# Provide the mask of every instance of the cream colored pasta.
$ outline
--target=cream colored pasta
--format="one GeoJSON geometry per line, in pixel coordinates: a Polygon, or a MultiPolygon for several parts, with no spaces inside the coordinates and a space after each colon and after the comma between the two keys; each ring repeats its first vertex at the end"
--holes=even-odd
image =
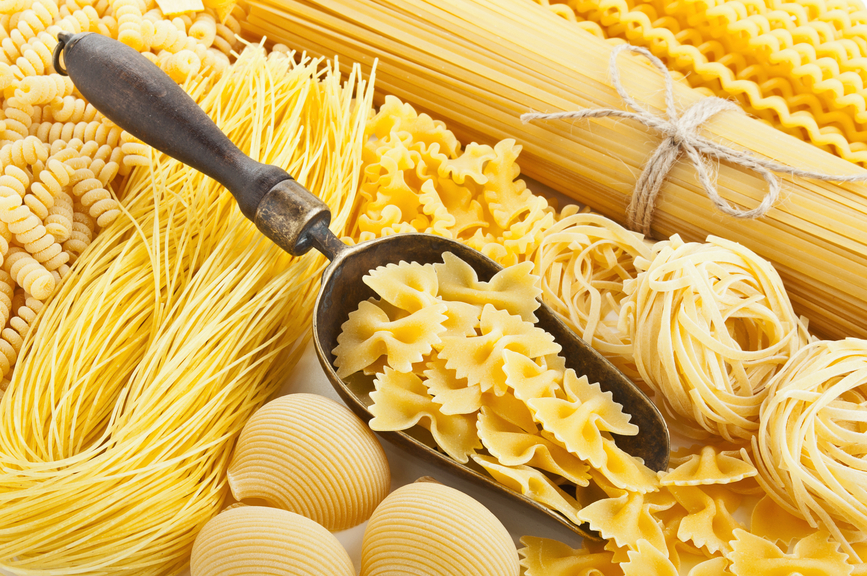
{"type": "Polygon", "coordinates": [[[314,521],[292,512],[262,506],[241,506],[225,510],[207,522],[195,539],[190,564],[191,576],[238,576],[242,575],[301,576],[355,576],[355,571],[349,556],[336,537],[314,521]]]}
{"type": "Polygon", "coordinates": [[[841,341],[818,341],[802,349],[775,378],[763,407],[757,435],[752,442],[761,485],[787,513],[804,518],[814,527],[823,526],[841,543],[849,554],[854,554],[845,532],[853,528],[863,533],[867,531],[867,504],[863,493],[867,480],[863,457],[866,450],[864,405],[867,400],[867,340],[848,339],[841,341]]]}
{"type": "Polygon", "coordinates": [[[643,272],[625,288],[630,297],[622,306],[621,318],[632,338],[636,366],[644,381],[657,393],[661,405],[670,416],[669,422],[682,422],[689,435],[699,437],[715,434],[731,441],[747,441],[757,429],[761,402],[766,397],[768,383],[790,357],[809,341],[806,327],[795,315],[779,276],[770,263],[737,243],[709,236],[707,243],[684,243],[677,235],[654,246],[652,261],[635,260],[643,272]]]}
{"type": "Polygon", "coordinates": [[[402,487],[392,493],[377,509],[367,525],[363,539],[361,576],[495,576],[518,576],[520,571],[517,550],[507,530],[493,514],[479,502],[458,490],[433,482],[417,482],[402,487]]]}
{"type": "Polygon", "coordinates": [[[348,529],[368,519],[376,507],[389,492],[390,474],[387,459],[376,437],[362,421],[345,407],[325,397],[309,394],[291,394],[271,401],[255,413],[245,425],[228,469],[228,482],[236,500],[261,499],[271,505],[306,516],[333,531],[348,529]]]}

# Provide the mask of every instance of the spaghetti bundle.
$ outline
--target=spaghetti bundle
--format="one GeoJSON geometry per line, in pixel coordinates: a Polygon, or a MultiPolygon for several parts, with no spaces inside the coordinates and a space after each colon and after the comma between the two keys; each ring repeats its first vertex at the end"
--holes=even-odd
{"type": "Polygon", "coordinates": [[[779,506],[791,514],[805,518],[811,526],[826,528],[851,555],[851,529],[867,533],[867,505],[862,494],[867,478],[863,462],[867,447],[864,436],[865,422],[864,406],[867,401],[867,342],[855,338],[839,341],[818,341],[802,349],[775,378],[762,409],[758,434],[752,441],[761,485],[779,506]]]}
{"type": "MultiPolygon", "coordinates": [[[[349,61],[371,64],[378,57],[378,89],[406,100],[418,109],[444,121],[461,141],[485,144],[512,137],[522,145],[522,173],[567,194],[611,218],[622,222],[638,174],[658,143],[644,128],[629,121],[602,120],[522,124],[520,114],[531,111],[556,112],[592,108],[623,108],[607,74],[611,44],[588,33],[541,5],[515,0],[252,0],[245,30],[317,54],[337,54],[349,61]]],[[[867,237],[861,224],[867,212],[864,187],[788,179],[781,202],[761,220],[737,221],[716,214],[688,162],[676,164],[662,190],[652,231],[657,238],[679,233],[686,241],[703,241],[709,234],[734,240],[772,262],[785,283],[796,311],[811,319],[811,328],[822,334],[867,336],[867,237]]],[[[799,168],[838,174],[860,173],[856,166],[738,112],[726,112],[703,124],[705,136],[799,168]]],[[[643,62],[621,56],[619,63],[626,91],[651,111],[661,114],[665,108],[661,77],[643,62]]],[[[723,199],[736,207],[754,208],[765,195],[766,183],[757,175],[737,167],[719,165],[717,185],[723,199]]],[[[674,86],[675,99],[686,108],[704,95],[678,83],[674,86]]]]}
{"type": "MultiPolygon", "coordinates": [[[[227,491],[226,474],[232,443],[251,414],[273,393],[304,348],[295,341],[307,328],[324,259],[316,253],[294,259],[269,242],[241,214],[230,195],[215,182],[169,158],[157,154],[152,168],[134,171],[123,187],[124,214],[85,252],[56,297],[47,305],[24,344],[25,352],[0,406],[0,566],[19,573],[168,574],[184,570],[196,532],[219,510],[227,491]]],[[[361,156],[361,139],[372,93],[357,74],[342,82],[332,67],[304,57],[295,65],[289,57],[251,46],[215,85],[186,86],[204,109],[242,150],[259,160],[283,167],[331,206],[334,231],[341,234],[351,210],[361,156]]]]}
{"type": "Polygon", "coordinates": [[[769,264],[741,246],[723,239],[711,237],[707,243],[684,243],[678,236],[656,244],[652,260],[635,262],[642,273],[624,289],[630,295],[623,303],[621,319],[632,338],[636,366],[644,381],[658,394],[657,400],[670,416],[669,422],[691,429],[690,436],[715,434],[734,442],[749,440],[758,428],[759,409],[768,392],[767,385],[784,363],[810,340],[806,328],[795,315],[778,275],[769,264]]]}

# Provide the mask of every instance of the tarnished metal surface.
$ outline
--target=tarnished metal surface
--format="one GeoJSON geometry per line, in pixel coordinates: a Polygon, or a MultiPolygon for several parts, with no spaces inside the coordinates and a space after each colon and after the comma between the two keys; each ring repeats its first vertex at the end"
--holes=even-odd
{"type": "Polygon", "coordinates": [[[327,227],[331,217],[328,206],[293,179],[280,181],[263,197],[257,208],[254,222],[259,230],[284,250],[296,256],[304,254],[313,246],[308,232],[315,226],[321,223],[327,227]]]}
{"type": "MultiPolygon", "coordinates": [[[[423,263],[441,263],[443,252],[450,252],[469,263],[476,271],[480,280],[487,281],[501,268],[494,262],[478,252],[458,242],[427,234],[400,234],[370,241],[338,251],[334,259],[323,275],[322,286],[314,311],[314,342],[323,370],[341,397],[354,412],[367,422],[372,416],[367,409],[372,403],[368,394],[374,389],[372,377],[357,374],[342,380],[337,376],[332,351],[336,346],[342,325],[362,301],[376,295],[361,279],[371,270],[382,265],[404,261],[423,263]]],[[[669,433],[659,411],[641,391],[607,360],[567,328],[544,303],[536,312],[539,326],[553,335],[563,349],[561,353],[566,360],[566,366],[600,384],[603,391],[610,391],[615,401],[621,403],[641,432],[635,437],[615,436],[618,445],[630,454],[642,458],[649,467],[655,470],[666,469],[669,453],[669,433]]],[[[542,513],[582,536],[599,538],[585,526],[576,526],[560,514],[501,485],[474,464],[462,465],[439,451],[429,432],[417,426],[408,431],[380,433],[383,437],[480,485],[506,494],[524,506],[542,513]]]]}

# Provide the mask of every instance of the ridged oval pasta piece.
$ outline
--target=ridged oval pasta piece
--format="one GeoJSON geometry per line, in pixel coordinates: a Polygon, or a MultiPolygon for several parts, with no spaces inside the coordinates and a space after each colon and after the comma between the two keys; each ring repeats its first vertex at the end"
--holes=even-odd
{"type": "Polygon", "coordinates": [[[270,505],[300,514],[312,519],[333,531],[348,529],[368,519],[376,507],[388,493],[390,485],[390,473],[386,456],[372,431],[357,417],[345,407],[327,398],[311,394],[291,394],[271,401],[254,414],[244,427],[228,470],[228,481],[233,495],[237,500],[262,499],[270,505]]]}
{"type": "Polygon", "coordinates": [[[492,513],[480,503],[462,492],[440,484],[429,482],[417,482],[399,488],[383,501],[371,518],[364,533],[361,576],[407,576],[421,574],[428,576],[518,576],[520,569],[515,545],[506,529],[492,513]]]}
{"type": "Polygon", "coordinates": [[[317,523],[300,515],[280,509],[258,506],[242,506],[223,511],[207,522],[197,536],[193,545],[190,568],[191,576],[258,576],[266,574],[273,576],[354,576],[355,572],[349,555],[334,535],[317,523]]]}

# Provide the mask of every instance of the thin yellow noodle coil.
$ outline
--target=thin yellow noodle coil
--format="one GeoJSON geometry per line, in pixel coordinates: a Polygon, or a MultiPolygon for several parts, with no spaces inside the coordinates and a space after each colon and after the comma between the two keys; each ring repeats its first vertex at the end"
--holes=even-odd
{"type": "Polygon", "coordinates": [[[369,521],[363,539],[361,576],[413,576],[423,574],[427,576],[518,576],[520,571],[518,556],[515,545],[506,529],[490,511],[471,497],[455,489],[432,482],[417,482],[399,488],[383,501],[369,521]]]}
{"type": "Polygon", "coordinates": [[[762,407],[759,431],[752,441],[759,482],[771,498],[789,514],[806,519],[811,527],[826,529],[840,542],[847,553],[854,555],[852,532],[867,533],[867,502],[865,498],[867,435],[867,341],[852,338],[840,341],[817,341],[804,348],[790,360],[770,385],[770,391],[762,407]]]}
{"type": "Polygon", "coordinates": [[[622,303],[620,314],[621,327],[631,335],[635,364],[643,380],[652,388],[661,407],[671,416],[669,420],[695,439],[717,434],[731,442],[747,442],[758,429],[759,411],[770,381],[790,357],[810,341],[806,326],[795,314],[780,277],[771,264],[740,244],[712,236],[704,243],[685,243],[676,234],[670,240],[656,243],[651,261],[638,257],[634,263],[641,272],[636,279],[623,283],[628,297],[622,303]]]}
{"type": "Polygon", "coordinates": [[[334,535],[312,520],[291,512],[262,506],[241,506],[224,511],[207,522],[197,536],[192,551],[190,570],[191,576],[343,576],[356,576],[349,555],[334,535]]]}
{"type": "Polygon", "coordinates": [[[345,407],[327,398],[311,394],[291,394],[271,401],[255,413],[244,426],[228,470],[228,480],[233,496],[238,500],[260,499],[273,506],[303,515],[334,531],[347,529],[366,521],[389,492],[390,472],[385,454],[374,434],[361,420],[345,407]]]}

